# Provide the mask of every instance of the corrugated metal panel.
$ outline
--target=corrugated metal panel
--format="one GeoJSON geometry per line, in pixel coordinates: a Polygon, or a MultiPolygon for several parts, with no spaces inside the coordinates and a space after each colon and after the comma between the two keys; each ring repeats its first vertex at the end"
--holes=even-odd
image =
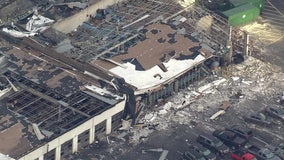
{"type": "Polygon", "coordinates": [[[220,11],[224,11],[234,8],[234,5],[233,4],[224,2],[224,3],[219,4],[218,9],[220,11]]]}
{"type": "Polygon", "coordinates": [[[236,7],[238,7],[245,4],[251,4],[256,7],[260,9],[262,9],[264,4],[264,0],[230,0],[231,3],[236,7]]]}
{"type": "Polygon", "coordinates": [[[251,0],[251,4],[253,5],[261,10],[263,8],[265,0],[251,0]]]}
{"type": "Polygon", "coordinates": [[[231,3],[236,7],[241,6],[239,5],[243,5],[249,2],[248,0],[230,0],[231,3]]]}
{"type": "Polygon", "coordinates": [[[250,22],[254,20],[259,16],[260,12],[259,8],[256,7],[251,4],[245,4],[247,5],[242,5],[238,7],[234,8],[224,12],[222,12],[224,15],[228,20],[230,25],[235,26],[244,24],[250,22]]]}

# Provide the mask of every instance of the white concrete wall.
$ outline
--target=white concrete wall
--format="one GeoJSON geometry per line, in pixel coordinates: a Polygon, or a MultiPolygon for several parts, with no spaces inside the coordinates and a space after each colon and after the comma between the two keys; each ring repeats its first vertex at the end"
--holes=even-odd
{"type": "Polygon", "coordinates": [[[74,30],[80,25],[84,22],[88,20],[89,18],[90,17],[86,15],[92,15],[96,13],[97,9],[102,9],[106,8],[111,5],[115,4],[119,2],[125,1],[127,0],[102,0],[86,8],[78,13],[67,18],[63,20],[56,22],[53,26],[53,28],[64,33],[69,33],[74,30]]]}
{"type": "MultiPolygon", "coordinates": [[[[96,125],[104,121],[105,120],[111,119],[112,116],[124,110],[125,104],[125,100],[122,101],[115,106],[97,116],[96,116],[82,124],[75,128],[67,132],[55,139],[49,142],[33,151],[22,157],[18,160],[33,160],[41,157],[48,152],[52,150],[57,148],[58,151],[60,149],[62,144],[76,137],[80,134],[89,129],[93,130],[95,126],[96,125]]],[[[60,160],[60,153],[56,156],[59,157],[55,160],[60,160]]],[[[111,126],[107,126],[105,127],[111,129],[111,126]]],[[[105,124],[107,125],[108,124],[109,125],[109,123],[105,124]]]]}

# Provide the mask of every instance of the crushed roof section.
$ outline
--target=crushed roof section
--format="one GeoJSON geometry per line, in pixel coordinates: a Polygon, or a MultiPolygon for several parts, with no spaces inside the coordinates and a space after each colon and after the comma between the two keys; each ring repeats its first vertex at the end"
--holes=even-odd
{"type": "Polygon", "coordinates": [[[113,73],[118,75],[119,76],[124,78],[126,82],[134,86],[139,90],[144,90],[146,89],[153,90],[150,88],[155,87],[161,85],[166,82],[175,78],[179,75],[202,62],[207,59],[203,56],[199,54],[196,58],[192,59],[184,60],[180,60],[172,59],[165,63],[164,64],[168,71],[164,72],[159,66],[155,66],[148,70],[144,71],[138,71],[135,69],[135,65],[132,64],[128,62],[125,64],[126,68],[123,68],[119,66],[109,70],[113,73]]]}
{"type": "MultiPolygon", "coordinates": [[[[174,78],[202,62],[212,55],[207,49],[198,43],[193,41],[189,35],[185,34],[181,34],[177,30],[166,24],[151,24],[145,28],[146,32],[145,33],[146,36],[144,40],[139,41],[136,45],[128,49],[128,53],[120,55],[114,57],[109,60],[104,60],[105,62],[100,61],[99,64],[103,67],[107,67],[110,65],[103,66],[109,63],[115,64],[117,65],[109,69],[109,71],[118,76],[124,78],[127,83],[137,88],[137,90],[143,90],[160,85],[174,78]]],[[[98,63],[94,60],[94,64],[98,65],[98,63]]]]}
{"type": "Polygon", "coordinates": [[[25,120],[23,116],[18,115],[7,109],[4,103],[1,103],[0,112],[0,142],[1,140],[0,147],[0,153],[7,155],[14,158],[24,153],[32,148],[32,146],[39,142],[36,137],[34,133],[31,129],[31,125],[25,120]]]}
{"type": "MultiPolygon", "coordinates": [[[[2,139],[0,146],[0,151],[5,154],[14,155],[13,157],[17,157],[22,154],[39,145],[64,133],[81,124],[90,118],[100,114],[113,106],[121,100],[111,100],[91,92],[78,91],[68,96],[59,94],[51,89],[38,84],[11,71],[8,71],[3,74],[9,78],[12,83],[18,88],[17,92],[12,93],[0,101],[4,104],[0,107],[7,112],[6,113],[1,111],[0,115],[5,123],[10,123],[6,128],[2,127],[8,131],[12,129],[11,127],[16,124],[19,119],[23,119],[22,125],[19,125],[20,129],[16,130],[15,135],[10,134],[10,138],[18,141],[14,143],[22,146],[17,153],[13,152],[17,149],[6,150],[1,148],[1,144],[12,143],[9,139],[2,139]],[[32,128],[32,132],[28,131],[30,124],[36,124],[45,138],[41,141],[35,137],[32,128]],[[14,124],[6,120],[10,118],[15,119],[14,124]],[[30,136],[30,139],[24,139],[25,135],[30,136]]],[[[6,137],[5,132],[1,132],[0,136],[6,137]]]]}
{"type": "Polygon", "coordinates": [[[133,1],[123,2],[117,5],[110,6],[104,10],[91,16],[89,21],[82,24],[73,32],[69,34],[70,36],[71,44],[75,47],[65,54],[76,59],[83,61],[89,61],[93,59],[97,59],[99,57],[108,58],[118,54],[122,54],[131,46],[136,44],[140,39],[138,31],[146,24],[161,20],[165,17],[169,17],[177,12],[183,8],[175,2],[171,0],[155,1],[146,1],[137,0],[133,1]],[[124,49],[118,50],[115,46],[122,43],[124,43],[123,45],[124,49]]]}
{"type": "Polygon", "coordinates": [[[40,55],[36,57],[24,51],[19,48],[13,47],[14,48],[10,50],[5,53],[8,57],[11,64],[9,69],[16,73],[17,73],[29,79],[30,79],[39,84],[53,89],[57,92],[63,95],[67,95],[72,94],[80,90],[80,86],[86,83],[81,79],[78,78],[78,76],[71,74],[65,70],[61,68],[55,66],[41,58],[40,59],[40,55]]]}
{"type": "Polygon", "coordinates": [[[192,41],[186,37],[186,35],[176,33],[178,31],[173,29],[168,25],[160,24],[153,24],[146,27],[147,32],[146,35],[145,40],[141,41],[134,46],[128,49],[128,53],[116,56],[110,59],[120,63],[124,63],[129,62],[135,64],[136,68],[140,68],[140,70],[147,70],[161,63],[169,61],[171,59],[180,59],[195,58],[198,54],[198,50],[202,47],[199,47],[199,43],[192,41]]]}
{"type": "MultiPolygon", "coordinates": [[[[6,51],[4,55],[8,58],[8,63],[6,69],[3,73],[3,77],[1,79],[6,86],[13,84],[14,88],[7,94],[1,98],[0,103],[2,104],[0,110],[0,153],[11,155],[14,159],[34,148],[58,136],[83,123],[87,120],[109,109],[122,100],[122,96],[114,99],[111,95],[105,94],[99,94],[92,90],[87,91],[84,85],[92,83],[87,82],[81,78],[65,69],[57,67],[47,61],[39,54],[32,54],[19,48],[14,47],[6,51]],[[38,127],[44,139],[39,139],[36,135],[34,130],[34,126],[38,127]],[[6,79],[9,79],[10,83],[4,83],[6,79]],[[8,147],[5,146],[9,144],[13,144],[8,147]]],[[[5,89],[4,85],[1,89],[5,89]]],[[[32,52],[35,50],[28,50],[32,52]]]]}

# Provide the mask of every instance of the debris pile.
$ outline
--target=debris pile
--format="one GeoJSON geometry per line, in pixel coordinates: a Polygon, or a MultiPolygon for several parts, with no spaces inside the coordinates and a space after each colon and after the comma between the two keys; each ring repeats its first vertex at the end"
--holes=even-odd
{"type": "Polygon", "coordinates": [[[54,20],[48,18],[37,14],[37,11],[35,11],[34,15],[30,18],[26,25],[26,31],[24,31],[18,30],[18,27],[14,26],[14,25],[12,22],[11,28],[6,28],[6,27],[1,30],[6,33],[11,35],[11,36],[20,38],[23,37],[29,37],[34,36],[44,31],[49,28],[51,24],[55,22],[54,20]]]}
{"type": "Polygon", "coordinates": [[[275,67],[268,63],[265,63],[259,60],[249,56],[245,62],[239,65],[233,66],[234,68],[232,75],[238,77],[249,78],[254,80],[258,80],[263,78],[267,79],[269,77],[275,72],[278,70],[275,67]]]}
{"type": "Polygon", "coordinates": [[[159,130],[157,131],[165,130],[176,124],[183,124],[192,127],[201,124],[208,127],[209,130],[214,130],[209,126],[214,126],[213,123],[220,118],[226,115],[226,110],[234,109],[237,113],[244,109],[249,110],[247,105],[243,105],[243,102],[250,99],[256,99],[261,94],[267,95],[267,99],[278,93],[282,93],[284,89],[284,74],[279,72],[273,65],[263,62],[252,57],[249,57],[244,63],[236,65],[232,65],[232,77],[227,79],[220,77],[216,77],[212,82],[208,83],[208,79],[212,80],[212,76],[202,82],[198,82],[198,86],[193,85],[182,91],[181,91],[168,100],[164,105],[156,107],[153,111],[147,111],[144,117],[139,121],[139,125],[144,127],[135,127],[130,130],[131,136],[132,134],[131,142],[136,144],[148,137],[154,130],[159,130]],[[275,86],[271,87],[272,83],[275,86]],[[211,123],[208,125],[205,123],[211,123]]]}
{"type": "Polygon", "coordinates": [[[283,38],[283,31],[279,30],[280,29],[275,28],[269,23],[263,23],[256,22],[249,24],[242,27],[241,26],[241,30],[248,32],[253,37],[257,37],[255,38],[257,41],[253,43],[258,43],[257,46],[267,46],[267,45],[272,43],[282,38],[283,38]]]}

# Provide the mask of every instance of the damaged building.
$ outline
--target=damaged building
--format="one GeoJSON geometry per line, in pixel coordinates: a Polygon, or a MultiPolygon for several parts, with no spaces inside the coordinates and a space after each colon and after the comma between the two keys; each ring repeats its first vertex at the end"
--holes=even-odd
{"type": "MultiPolygon", "coordinates": [[[[216,14],[211,13],[193,5],[191,1],[142,1],[138,0],[120,1],[94,1],[90,4],[75,2],[58,2],[54,4],[44,3],[33,13],[27,12],[26,17],[18,19],[17,23],[4,25],[24,34],[16,36],[2,29],[1,36],[12,45],[12,47],[1,50],[2,58],[0,64],[6,66],[1,69],[3,80],[0,84],[5,95],[1,97],[0,134],[0,140],[4,142],[0,144],[0,153],[7,155],[20,160],[49,160],[53,159],[58,160],[67,155],[72,154],[92,143],[97,139],[104,136],[121,127],[121,119],[131,119],[134,125],[142,110],[161,102],[165,102],[167,98],[192,84],[211,74],[212,69],[230,64],[233,53],[228,40],[234,41],[234,36],[230,37],[230,28],[226,20],[216,14]],[[45,17],[39,15],[44,15],[48,21],[48,27],[31,35],[26,33],[27,30],[37,30],[33,25],[35,21],[45,17]],[[69,23],[77,16],[79,22],[69,23]],[[10,135],[11,139],[5,139],[6,135],[10,135]],[[81,20],[85,21],[76,26],[81,20]]],[[[244,44],[239,50],[245,50],[244,44]]]]}
{"type": "Polygon", "coordinates": [[[108,93],[99,94],[91,90],[87,89],[90,84],[83,80],[78,80],[77,77],[63,69],[50,64],[42,59],[31,56],[18,48],[13,48],[3,55],[9,59],[6,65],[7,69],[3,70],[3,84],[2,92],[9,88],[11,93],[4,92],[8,95],[1,100],[1,132],[0,136],[1,142],[1,153],[8,155],[16,159],[28,160],[33,159],[60,159],[60,157],[74,153],[90,144],[94,142],[95,138],[107,134],[120,127],[120,120],[124,111],[125,101],[123,95],[116,95],[108,93]]]}
{"type": "Polygon", "coordinates": [[[155,104],[159,101],[162,101],[173,94],[173,93],[185,88],[191,83],[204,77],[210,74],[208,67],[203,63],[212,57],[212,53],[203,47],[189,35],[180,34],[177,30],[171,28],[171,26],[164,24],[151,24],[143,29],[145,38],[137,42],[137,44],[132,47],[128,48],[127,53],[118,55],[108,59],[100,58],[91,62],[91,64],[102,67],[118,77],[123,78],[126,84],[133,90],[132,95],[135,99],[136,105],[130,108],[132,113],[136,116],[143,107],[147,106],[151,106],[155,104]]]}

